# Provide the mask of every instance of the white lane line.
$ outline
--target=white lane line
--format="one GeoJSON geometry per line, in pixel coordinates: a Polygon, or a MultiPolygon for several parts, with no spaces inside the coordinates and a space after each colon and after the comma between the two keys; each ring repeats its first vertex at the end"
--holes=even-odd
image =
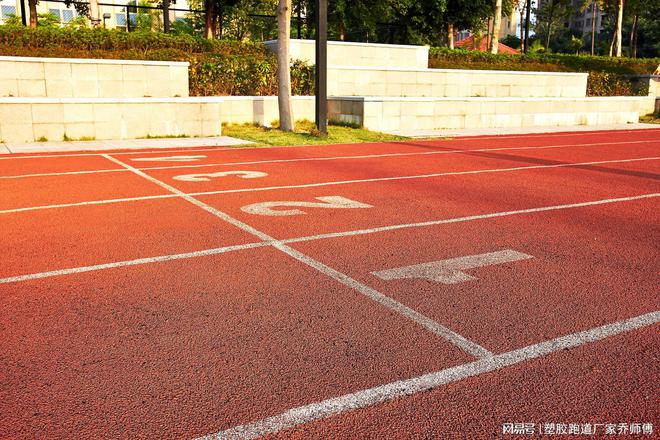
{"type": "MultiPolygon", "coordinates": [[[[375,233],[401,229],[420,227],[502,217],[515,215],[575,208],[632,201],[660,197],[660,193],[601,200],[571,204],[550,206],[513,211],[499,212],[495,213],[447,219],[408,224],[404,224],[375,228],[324,234],[279,240],[278,243],[286,244],[332,238],[375,233]]],[[[105,264],[55,270],[0,279],[0,283],[5,283],[64,275],[75,273],[106,269],[114,267],[128,266],[175,259],[193,258],[199,256],[217,253],[224,249],[228,252],[245,248],[268,246],[268,242],[245,245],[231,246],[227,248],[213,248],[185,254],[176,254],[122,261],[105,264]]]]}
{"type": "Polygon", "coordinates": [[[652,193],[634,196],[615,198],[569,204],[557,205],[517,210],[499,212],[454,218],[413,223],[393,225],[357,230],[322,234],[281,240],[285,244],[340,237],[369,234],[403,229],[424,227],[429,226],[462,222],[524,214],[543,212],[584,207],[607,204],[639,200],[660,197],[660,193],[652,193]]]}
{"type": "MultiPolygon", "coordinates": [[[[369,179],[343,180],[315,183],[307,183],[295,185],[268,186],[264,187],[195,192],[185,194],[189,196],[202,196],[245,192],[268,191],[283,189],[308,188],[338,185],[347,185],[355,183],[366,183],[398,180],[425,179],[446,176],[455,176],[471,174],[492,173],[532,170],[551,168],[562,168],[589,165],[599,165],[613,163],[621,163],[658,160],[660,157],[644,157],[633,159],[609,160],[594,162],[581,162],[552,165],[537,165],[525,167],[503,168],[496,168],[483,170],[461,171],[454,171],[443,173],[413,175],[409,176],[377,177],[369,179]]],[[[163,194],[165,195],[132,197],[117,199],[96,200],[87,202],[64,203],[55,205],[47,205],[0,210],[0,214],[10,214],[20,212],[58,208],[66,208],[74,206],[96,205],[108,203],[129,202],[154,199],[173,198],[179,196],[174,194],[163,194]]]]}
{"type": "Polygon", "coordinates": [[[124,167],[193,204],[226,222],[231,224],[244,231],[253,235],[293,258],[313,268],[348,287],[353,289],[393,311],[409,319],[430,331],[454,344],[468,353],[478,358],[492,356],[490,352],[476,343],[467,339],[420,313],[338,271],[282,243],[265,233],[167,184],[158,180],[139,170],[109,155],[103,155],[108,159],[124,167]]]}
{"type": "Polygon", "coordinates": [[[233,189],[190,193],[187,194],[193,196],[198,196],[252,192],[267,191],[283,189],[294,189],[320,187],[353,184],[420,179],[426,179],[447,176],[470,175],[476,174],[510,172],[530,170],[560,168],[619,163],[627,163],[643,161],[652,161],[659,160],[660,156],[639,158],[615,160],[569,163],[503,168],[448,172],[401,176],[383,177],[336,181],[331,181],[315,183],[262,187],[233,189]]]}
{"type": "MultiPolygon", "coordinates": [[[[325,148],[345,144],[329,144],[325,145],[274,146],[252,147],[241,146],[240,148],[232,147],[186,148],[186,147],[158,150],[147,149],[136,151],[107,151],[95,153],[72,153],[31,155],[7,157],[0,157],[0,160],[9,160],[34,159],[56,157],[71,157],[100,156],[103,154],[111,154],[117,156],[131,155],[160,154],[169,154],[199,152],[228,151],[233,151],[263,149],[279,149],[306,148],[325,148]]],[[[416,139],[412,138],[404,140],[398,141],[374,142],[369,144],[391,144],[416,143],[420,146],[444,140],[457,142],[466,141],[496,139],[512,139],[550,137],[567,137],[590,136],[607,134],[632,133],[639,133],[644,134],[650,132],[654,133],[660,131],[659,129],[644,129],[642,130],[608,130],[566,133],[533,133],[505,136],[499,135],[477,136],[450,138],[441,136],[433,139],[416,139]]]]}
{"type": "Polygon", "coordinates": [[[648,143],[659,142],[659,141],[637,141],[615,142],[607,142],[584,144],[554,145],[547,146],[525,147],[506,147],[498,148],[460,149],[436,151],[389,153],[348,156],[318,157],[290,159],[279,159],[237,162],[232,162],[175,166],[167,166],[139,168],[142,170],[160,170],[186,168],[196,168],[218,166],[249,165],[258,164],[281,163],[316,161],[326,161],[381,158],[434,155],[449,154],[455,154],[475,152],[506,151],[531,150],[557,149],[571,147],[586,147],[616,145],[648,143]]]}
{"type": "MultiPolygon", "coordinates": [[[[360,159],[387,158],[449,154],[457,154],[475,152],[535,150],[554,149],[574,147],[586,147],[616,145],[651,143],[660,141],[644,141],[605,142],[584,144],[551,145],[547,146],[523,147],[484,148],[460,150],[462,149],[435,151],[391,153],[340,156],[303,158],[291,159],[280,159],[234,162],[187,165],[175,165],[144,167],[139,167],[142,171],[218,167],[241,165],[268,164],[275,163],[290,163],[314,161],[328,161],[360,159]]],[[[18,175],[0,176],[0,179],[8,179],[83,174],[103,173],[114,172],[126,172],[129,170],[123,169],[97,170],[63,172],[39,173],[18,175]]],[[[147,161],[147,159],[141,158],[132,160],[136,161],[138,160],[147,161]]]]}
{"type": "Polygon", "coordinates": [[[78,171],[62,172],[40,173],[17,175],[0,176],[0,179],[18,179],[22,178],[43,177],[59,176],[70,175],[75,175],[96,174],[101,173],[124,172],[128,171],[124,169],[108,169],[106,170],[98,170],[78,171]]]}
{"type": "Polygon", "coordinates": [[[660,312],[656,311],[647,314],[549,340],[473,362],[408,379],[394,382],[291,409],[281,414],[198,438],[197,440],[232,439],[252,439],[269,434],[274,434],[304,424],[413,395],[472,377],[499,370],[531,360],[544,357],[560,351],[574,348],[653,325],[660,321],[660,312]]]}
{"type": "MultiPolygon", "coordinates": [[[[457,175],[468,175],[486,173],[512,172],[530,170],[559,168],[618,163],[626,163],[644,161],[652,161],[660,159],[660,157],[645,157],[641,158],[560,164],[504,168],[474,170],[415,175],[386,177],[325,182],[304,184],[249,188],[186,193],[176,190],[183,194],[194,197],[199,196],[278,190],[283,189],[294,189],[365,183],[389,181],[423,179],[457,175]]],[[[109,203],[126,202],[146,200],[161,198],[173,198],[179,196],[174,194],[152,196],[142,196],[130,198],[111,199],[83,202],[76,202],[67,204],[45,205],[33,207],[17,208],[5,210],[0,210],[0,214],[6,214],[36,210],[71,207],[109,203]]]]}
{"type": "Polygon", "coordinates": [[[140,265],[184,259],[188,259],[220,254],[230,252],[267,246],[268,244],[263,241],[258,243],[252,243],[215,248],[185,253],[174,254],[143,258],[79,267],[15,276],[4,278],[0,278],[0,284],[4,284],[20,282],[51,277],[67,275],[130,266],[140,265]]]}
{"type": "Polygon", "coordinates": [[[63,204],[45,205],[30,207],[9,209],[7,210],[0,210],[0,214],[8,214],[17,213],[40,210],[54,209],[76,207],[95,205],[100,205],[118,203],[164,199],[170,199],[178,197],[172,194],[163,194],[165,195],[143,196],[128,198],[108,199],[80,202],[75,202],[63,204]]]}

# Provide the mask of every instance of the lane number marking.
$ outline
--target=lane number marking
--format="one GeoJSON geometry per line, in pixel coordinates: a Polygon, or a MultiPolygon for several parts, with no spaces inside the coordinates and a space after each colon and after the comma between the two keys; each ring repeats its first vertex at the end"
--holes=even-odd
{"type": "Polygon", "coordinates": [[[157,157],[153,157],[139,158],[131,159],[132,161],[145,162],[151,161],[164,162],[191,162],[198,161],[208,157],[205,155],[178,155],[176,156],[157,157]]]}
{"type": "Polygon", "coordinates": [[[307,213],[298,209],[292,209],[276,210],[272,208],[300,207],[311,208],[340,209],[358,209],[371,208],[374,206],[359,202],[340,196],[324,196],[315,198],[322,202],[282,201],[262,202],[244,206],[240,210],[250,214],[268,216],[280,216],[303,215],[307,213]]]}
{"type": "Polygon", "coordinates": [[[214,178],[224,177],[228,176],[235,175],[243,179],[249,179],[260,178],[268,176],[268,174],[263,172],[255,171],[240,171],[227,171],[212,173],[197,174],[193,174],[181,175],[173,177],[174,180],[189,182],[204,182],[209,181],[214,178]]]}
{"type": "Polygon", "coordinates": [[[396,268],[374,272],[372,274],[384,280],[407,279],[419,278],[446,284],[456,284],[464,282],[476,280],[477,278],[464,272],[464,270],[530,259],[534,257],[509,249],[500,251],[443,260],[396,268]]]}

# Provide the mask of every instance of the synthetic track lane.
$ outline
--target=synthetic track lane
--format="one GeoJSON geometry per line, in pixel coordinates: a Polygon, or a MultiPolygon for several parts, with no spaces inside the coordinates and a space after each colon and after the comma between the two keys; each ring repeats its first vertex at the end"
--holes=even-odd
{"type": "Polygon", "coordinates": [[[198,198],[271,235],[280,239],[442,219],[543,206],[564,204],[660,192],[660,160],[570,167],[504,171],[403,180],[383,181],[285,189],[200,196],[198,198]],[[240,210],[243,206],[269,201],[302,201],[315,202],[321,196],[340,196],[374,206],[366,209],[326,209],[304,208],[305,215],[285,216],[266,216],[249,214],[240,210]]]}
{"type": "Polygon", "coordinates": [[[149,175],[189,193],[224,190],[232,191],[243,188],[257,188],[349,180],[406,176],[527,166],[538,166],[610,160],[620,160],[660,156],[660,141],[646,144],[637,144],[621,146],[572,147],[569,151],[544,150],[488,151],[418,156],[404,156],[350,159],[340,159],[329,161],[312,161],[288,163],[270,163],[235,165],[222,165],[210,167],[157,170],[142,170],[149,175]],[[239,171],[266,173],[265,177],[245,178],[235,175],[215,177],[204,177],[208,174],[239,171]],[[185,181],[192,178],[196,179],[201,178],[209,181],[185,181]]]}
{"type": "MultiPolygon", "coordinates": [[[[32,174],[74,172],[100,170],[117,169],[116,165],[99,156],[75,157],[58,157],[38,159],[29,156],[28,158],[12,160],[0,160],[0,176],[16,176],[32,174]]],[[[0,185],[4,185],[4,181],[0,181],[0,185]]]]}
{"type": "Polygon", "coordinates": [[[495,353],[499,353],[654,311],[658,308],[658,285],[657,262],[660,255],[657,239],[660,235],[660,226],[652,224],[660,206],[658,198],[635,201],[441,225],[388,232],[290,244],[295,248],[339,270],[420,312],[495,353]],[[424,279],[382,280],[371,273],[383,270],[460,257],[488,253],[508,249],[531,255],[532,259],[466,270],[478,280],[449,285],[424,279]]]}
{"type": "Polygon", "coordinates": [[[0,318],[3,385],[0,389],[0,438],[179,438],[205,434],[281,412],[291,407],[471,361],[462,351],[358,294],[275,251],[263,249],[196,259],[32,281],[2,287],[0,308],[5,311],[0,318]]]}
{"type": "Polygon", "coordinates": [[[215,217],[192,208],[184,201],[176,199],[165,199],[106,205],[99,205],[40,211],[15,213],[0,216],[0,230],[2,234],[2,249],[6,249],[0,269],[0,278],[75,267],[109,263],[125,260],[196,251],[204,249],[256,242],[254,237],[234,227],[219,222],[215,217]]]}
{"type": "MultiPolygon", "coordinates": [[[[431,391],[307,424],[265,438],[298,439],[348,438],[374,439],[485,438],[520,438],[514,435],[502,436],[503,423],[526,422],[538,424],[551,423],[613,423],[653,423],[655,432],[660,422],[658,415],[657,378],[660,374],[660,369],[657,362],[658,325],[569,350],[558,352],[544,358],[532,360],[501,370],[443,386],[431,391]]],[[[604,427],[600,426],[596,438],[611,437],[604,435],[604,427]]],[[[625,438],[654,438],[649,435],[635,436],[621,435],[625,438]]]]}
{"type": "MultiPolygon", "coordinates": [[[[335,297],[309,292],[327,292],[335,283],[269,249],[237,252],[231,254],[61,277],[0,287],[0,304],[14,307],[18,311],[0,320],[0,329],[11,328],[15,349],[0,351],[17,354],[12,367],[22,384],[11,397],[22,412],[8,424],[0,418],[0,426],[10,426],[21,436],[30,420],[39,434],[55,431],[107,436],[102,430],[111,422],[114,436],[132,436],[121,424],[146,436],[193,437],[277,414],[295,406],[421,374],[416,370],[433,371],[467,361],[462,353],[408,322],[355,293],[336,286],[335,297]],[[39,342],[36,352],[24,352],[32,335],[39,342]],[[98,387],[106,387],[105,400],[93,399],[98,387]],[[258,357],[266,360],[255,364],[247,351],[256,349],[258,357]],[[370,326],[352,320],[355,308],[370,326]],[[275,282],[278,287],[271,298],[262,298],[275,282]],[[45,411],[34,415],[33,402],[40,402],[45,411]],[[436,349],[439,345],[442,359],[427,356],[436,349]],[[245,384],[245,391],[228,388],[234,383],[245,384]],[[311,355],[295,344],[307,344],[313,349],[311,355]],[[353,360],[360,354],[367,361],[357,364],[353,360]],[[198,386],[203,380],[211,383],[210,389],[198,386]],[[126,395],[125,389],[139,390],[134,396],[126,395]],[[251,341],[247,347],[239,344],[242,337],[251,341]],[[405,337],[412,341],[410,347],[402,343],[405,337]],[[43,403],[44,389],[51,398],[43,403]],[[57,346],[69,350],[58,355],[57,346]],[[45,359],[40,365],[29,359],[45,359]],[[188,379],[203,376],[199,383],[188,379]],[[111,355],[99,359],[103,350],[111,355]],[[213,292],[219,287],[224,290],[218,295],[213,292]],[[322,386],[314,388],[320,377],[322,386]],[[86,336],[93,344],[85,345],[86,336]],[[156,382],[155,394],[150,388],[156,382]]],[[[433,220],[467,210],[492,212],[505,210],[507,206],[556,204],[556,200],[580,201],[638,194],[640,190],[657,190],[658,161],[583,167],[580,174],[561,168],[549,178],[537,173],[493,182],[495,189],[487,188],[494,174],[474,175],[481,178],[466,183],[480,192],[460,201],[460,184],[448,185],[449,199],[434,194],[404,180],[390,186],[384,182],[362,188],[362,195],[390,191],[389,197],[400,212],[409,207],[410,213],[388,212],[387,220],[414,216],[420,204],[431,211],[433,220]],[[540,180],[539,197],[533,197],[534,178],[540,180]]],[[[309,230],[330,219],[330,230],[346,230],[375,220],[333,216],[330,210],[323,210],[309,230]]],[[[386,416],[376,433],[389,426],[405,434],[396,418],[386,416]]],[[[333,257],[338,261],[352,258],[355,250],[343,248],[333,257]]],[[[308,216],[288,217],[289,223],[307,221],[314,212],[310,209],[308,216]]],[[[232,203],[216,206],[231,213],[232,203]]],[[[206,214],[194,207],[189,207],[196,217],[206,214]]],[[[342,214],[360,214],[369,210],[348,210],[342,214]]],[[[256,215],[243,219],[254,226],[256,215]]],[[[366,253],[360,261],[372,259],[366,253]]],[[[1,431],[0,437],[12,437],[1,431]]]]}
{"type": "Polygon", "coordinates": [[[99,200],[149,196],[167,194],[164,190],[156,185],[130,173],[102,173],[96,174],[53,176],[0,180],[0,210],[6,210],[28,208],[38,206],[85,202],[99,200]]]}

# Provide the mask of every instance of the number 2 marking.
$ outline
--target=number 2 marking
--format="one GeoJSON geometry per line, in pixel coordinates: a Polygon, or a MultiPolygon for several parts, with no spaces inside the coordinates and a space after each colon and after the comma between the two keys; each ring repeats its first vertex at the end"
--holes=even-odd
{"type": "Polygon", "coordinates": [[[280,201],[264,202],[243,206],[241,210],[250,214],[268,216],[280,216],[303,215],[307,213],[298,209],[292,209],[276,210],[272,208],[298,207],[313,208],[336,209],[358,209],[371,208],[374,206],[359,202],[340,196],[324,196],[315,198],[322,202],[285,201],[280,201]]]}
{"type": "Polygon", "coordinates": [[[223,172],[200,174],[195,174],[181,175],[173,177],[174,180],[189,182],[200,182],[209,181],[214,178],[224,177],[232,175],[235,175],[243,179],[249,179],[265,177],[268,175],[267,173],[255,171],[227,171],[223,172]]]}
{"type": "Polygon", "coordinates": [[[207,157],[206,155],[179,155],[177,156],[156,157],[152,157],[140,158],[132,159],[132,161],[145,162],[151,161],[166,162],[191,162],[198,161],[207,157]]]}

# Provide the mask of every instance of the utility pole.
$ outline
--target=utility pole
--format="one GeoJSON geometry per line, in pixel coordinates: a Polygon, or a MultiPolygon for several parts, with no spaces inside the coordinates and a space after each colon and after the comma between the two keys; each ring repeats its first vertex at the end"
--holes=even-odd
{"type": "Polygon", "coordinates": [[[169,33],[170,29],[169,5],[169,0],[163,0],[162,4],[163,12],[163,29],[165,33],[169,33]]]}
{"type": "Polygon", "coordinates": [[[316,0],[316,52],[315,81],[316,89],[315,112],[317,128],[320,134],[327,135],[327,0],[316,0]]]}

